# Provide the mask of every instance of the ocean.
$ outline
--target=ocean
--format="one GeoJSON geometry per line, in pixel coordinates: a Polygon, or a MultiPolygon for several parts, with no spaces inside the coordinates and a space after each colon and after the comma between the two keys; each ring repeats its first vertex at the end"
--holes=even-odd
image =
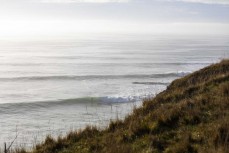
{"type": "Polygon", "coordinates": [[[56,136],[63,136],[70,131],[81,129],[88,125],[97,126],[101,128],[106,127],[111,120],[120,119],[124,119],[126,115],[130,114],[134,108],[140,106],[143,99],[152,97],[165,89],[174,80],[206,66],[219,61],[224,58],[229,58],[229,36],[223,35],[164,35],[142,34],[96,34],[92,35],[86,35],[47,39],[37,39],[14,41],[0,41],[0,148],[3,148],[4,141],[8,145],[17,137],[13,145],[19,147],[21,146],[29,148],[44,140],[47,135],[56,136]]]}

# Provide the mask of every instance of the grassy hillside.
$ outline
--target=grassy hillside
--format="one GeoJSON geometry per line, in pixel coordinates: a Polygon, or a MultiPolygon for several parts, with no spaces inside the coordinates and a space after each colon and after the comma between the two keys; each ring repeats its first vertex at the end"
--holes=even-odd
{"type": "Polygon", "coordinates": [[[164,91],[157,95],[156,98],[145,100],[142,107],[135,109],[131,115],[126,117],[125,121],[116,121],[111,123],[107,129],[101,131],[94,127],[88,127],[84,130],[70,133],[65,137],[55,140],[48,136],[44,143],[36,146],[33,153],[152,153],[208,153],[229,153],[229,60],[225,60],[220,63],[212,65],[180,79],[173,81],[171,85],[164,91]]]}

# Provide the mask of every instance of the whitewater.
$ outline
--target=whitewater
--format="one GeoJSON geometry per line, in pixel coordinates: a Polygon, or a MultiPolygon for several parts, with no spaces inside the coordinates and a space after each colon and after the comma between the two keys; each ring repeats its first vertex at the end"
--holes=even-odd
{"type": "Polygon", "coordinates": [[[8,145],[17,136],[14,146],[33,147],[33,145],[44,140],[47,135],[58,136],[64,135],[71,130],[75,130],[83,128],[87,125],[106,127],[110,120],[122,119],[136,107],[140,106],[144,98],[149,98],[163,90],[175,79],[186,75],[201,68],[229,57],[229,36],[221,35],[210,36],[202,35],[175,35],[127,34],[96,34],[98,35],[77,36],[65,37],[56,39],[40,40],[2,41],[0,43],[0,149],[5,141],[8,145]]]}

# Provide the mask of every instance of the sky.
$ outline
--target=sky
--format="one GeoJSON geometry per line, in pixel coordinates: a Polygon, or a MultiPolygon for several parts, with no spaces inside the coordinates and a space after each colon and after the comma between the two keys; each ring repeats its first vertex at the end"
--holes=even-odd
{"type": "Polygon", "coordinates": [[[0,0],[0,36],[9,36],[44,35],[71,34],[97,32],[130,32],[163,33],[209,33],[214,34],[218,33],[223,34],[229,34],[229,0],[0,0]]]}

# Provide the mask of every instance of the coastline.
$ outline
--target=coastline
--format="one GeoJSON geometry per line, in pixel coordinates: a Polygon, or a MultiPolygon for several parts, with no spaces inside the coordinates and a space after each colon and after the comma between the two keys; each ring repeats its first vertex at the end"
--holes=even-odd
{"type": "MultiPolygon", "coordinates": [[[[194,152],[227,152],[229,148],[229,138],[224,136],[229,134],[228,124],[229,118],[229,91],[229,60],[224,60],[218,64],[214,64],[195,72],[180,79],[173,81],[166,90],[160,93],[154,99],[146,99],[141,107],[134,109],[133,113],[129,115],[123,120],[112,121],[105,130],[100,130],[93,126],[89,126],[85,129],[80,131],[72,131],[66,136],[60,137],[56,140],[48,136],[44,142],[36,146],[33,151],[35,153],[46,153],[95,152],[150,152],[194,152]],[[222,129],[224,132],[220,133],[222,129]]],[[[26,152],[22,148],[21,153],[26,152]]]]}

